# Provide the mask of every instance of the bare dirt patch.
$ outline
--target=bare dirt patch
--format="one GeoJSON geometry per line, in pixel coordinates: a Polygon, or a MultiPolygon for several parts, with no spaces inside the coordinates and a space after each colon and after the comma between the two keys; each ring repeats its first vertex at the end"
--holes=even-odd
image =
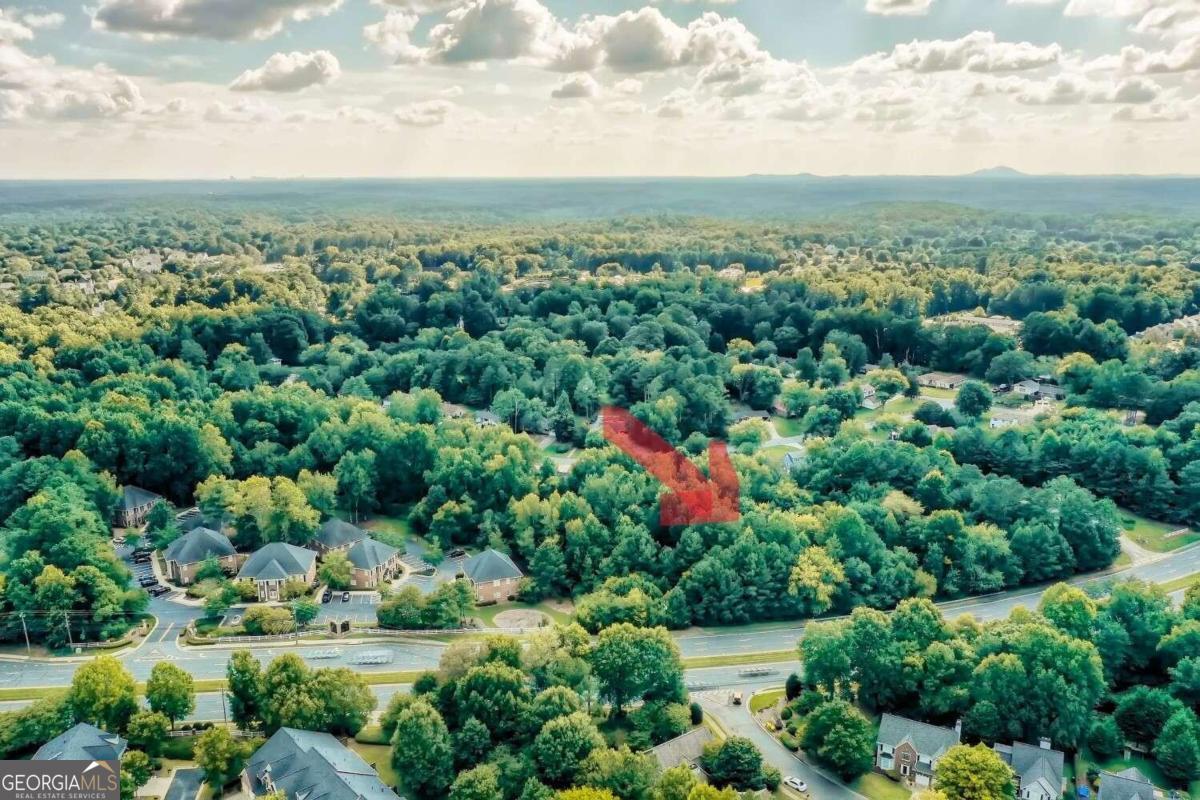
{"type": "Polygon", "coordinates": [[[544,624],[546,617],[542,612],[531,609],[511,609],[496,614],[493,621],[496,627],[507,628],[531,628],[538,627],[544,624]]]}

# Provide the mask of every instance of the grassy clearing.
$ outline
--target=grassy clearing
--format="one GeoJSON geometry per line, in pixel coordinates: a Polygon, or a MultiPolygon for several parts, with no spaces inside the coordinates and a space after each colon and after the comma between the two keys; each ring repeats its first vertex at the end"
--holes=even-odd
{"type": "Polygon", "coordinates": [[[778,416],[773,416],[772,421],[775,428],[781,437],[785,437],[798,436],[804,433],[801,420],[794,418],[789,418],[778,416]]]}
{"type": "Polygon", "coordinates": [[[352,739],[348,744],[349,748],[361,756],[371,767],[375,769],[383,783],[391,787],[397,787],[398,777],[391,763],[390,749],[387,745],[373,744],[365,744],[352,739]]]}
{"type": "Polygon", "coordinates": [[[1158,584],[1162,589],[1168,593],[1188,588],[1200,582],[1200,573],[1195,573],[1190,575],[1184,576],[1165,582],[1158,584]]]}
{"type": "Polygon", "coordinates": [[[692,657],[683,659],[683,665],[686,669],[710,667],[746,665],[783,662],[795,660],[797,656],[796,650],[782,650],[751,653],[692,657]]]}
{"type": "Polygon", "coordinates": [[[790,453],[798,457],[802,454],[800,450],[783,445],[775,445],[762,448],[758,451],[758,454],[764,456],[770,461],[777,463],[782,463],[786,455],[790,453]]]}
{"type": "Polygon", "coordinates": [[[401,516],[375,516],[363,523],[362,527],[370,531],[373,537],[387,545],[404,550],[408,538],[414,538],[414,533],[407,518],[407,509],[401,516]]]}
{"type": "Polygon", "coordinates": [[[1120,509],[1118,513],[1125,535],[1140,546],[1155,552],[1168,552],[1200,540],[1200,533],[1193,531],[1180,535],[1168,537],[1173,531],[1179,530],[1182,526],[1150,520],[1125,509],[1120,509]]]}
{"type": "Polygon", "coordinates": [[[756,713],[774,706],[785,694],[785,690],[781,689],[760,692],[753,695],[750,699],[749,707],[752,713],[756,713]]]}
{"type": "Polygon", "coordinates": [[[548,617],[551,622],[559,624],[569,624],[572,620],[572,616],[554,608],[550,604],[543,602],[534,604],[519,602],[511,602],[477,608],[473,615],[481,620],[488,626],[495,626],[495,617],[502,612],[509,610],[525,609],[538,611],[548,617]]]}
{"type": "Polygon", "coordinates": [[[907,787],[882,775],[875,773],[867,773],[850,784],[850,788],[873,800],[907,800],[911,797],[911,793],[907,787]]]}

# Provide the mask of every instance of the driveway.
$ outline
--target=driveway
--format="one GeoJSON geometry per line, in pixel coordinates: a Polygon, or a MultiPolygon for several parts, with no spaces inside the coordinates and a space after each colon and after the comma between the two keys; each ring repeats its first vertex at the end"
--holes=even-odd
{"type": "Polygon", "coordinates": [[[794,775],[808,784],[810,797],[814,800],[867,800],[862,796],[841,782],[806,763],[781,745],[777,739],[760,728],[753,719],[749,711],[749,691],[743,705],[733,705],[728,690],[715,690],[694,693],[693,698],[732,735],[742,736],[751,740],[762,753],[764,762],[778,768],[783,776],[794,775]]]}
{"type": "Polygon", "coordinates": [[[196,768],[182,768],[175,771],[168,789],[163,800],[194,800],[199,792],[203,778],[203,770],[196,768]]]}

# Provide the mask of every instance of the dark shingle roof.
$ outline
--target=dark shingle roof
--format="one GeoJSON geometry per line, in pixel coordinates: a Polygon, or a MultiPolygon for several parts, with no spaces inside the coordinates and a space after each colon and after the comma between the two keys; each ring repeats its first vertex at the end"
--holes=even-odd
{"type": "Polygon", "coordinates": [[[237,577],[258,580],[276,580],[305,575],[316,558],[316,552],[283,542],[274,542],[264,546],[249,557],[240,570],[237,577]]]}
{"type": "Polygon", "coordinates": [[[996,743],[994,748],[1005,762],[1009,764],[1020,780],[1020,787],[1025,788],[1041,783],[1044,793],[1052,797],[1057,797],[1062,791],[1064,756],[1062,752],[1045,747],[1035,746],[1020,742],[1014,742],[1010,748],[996,743]]]}
{"type": "Polygon", "coordinates": [[[91,724],[80,723],[46,743],[34,755],[32,760],[108,760],[119,759],[127,747],[127,741],[117,735],[109,733],[91,724]]]}
{"type": "Polygon", "coordinates": [[[337,548],[365,538],[366,534],[363,530],[341,519],[331,518],[322,524],[316,536],[316,541],[328,548],[337,548]]]}
{"type": "Polygon", "coordinates": [[[523,573],[513,562],[509,556],[493,549],[489,548],[466,559],[463,565],[463,571],[473,583],[484,583],[512,578],[523,578],[523,573]]]}
{"type": "Polygon", "coordinates": [[[879,743],[895,747],[905,742],[911,743],[918,754],[931,760],[940,757],[946,750],[959,743],[960,735],[955,730],[933,725],[886,713],[882,717],[877,739],[879,743]]]}
{"type": "Polygon", "coordinates": [[[370,570],[385,564],[396,556],[399,552],[397,548],[381,543],[369,537],[365,537],[357,541],[347,552],[347,556],[354,567],[365,570],[370,570]]]}
{"type": "Polygon", "coordinates": [[[124,510],[133,510],[153,503],[161,499],[162,497],[150,491],[132,485],[123,486],[122,503],[124,510]]]}
{"type": "Polygon", "coordinates": [[[185,533],[201,527],[223,532],[225,527],[221,519],[207,517],[198,507],[192,507],[176,515],[176,523],[181,531],[185,533]]]}
{"type": "Polygon", "coordinates": [[[284,792],[288,800],[398,800],[396,793],[382,782],[375,771],[356,753],[346,747],[328,733],[282,728],[257,750],[247,763],[245,769],[252,792],[258,796],[270,791],[266,785],[268,779],[276,790],[284,792]]]}
{"type": "Polygon", "coordinates": [[[1131,767],[1118,773],[1112,773],[1105,771],[1100,771],[1099,782],[1100,787],[1097,796],[1097,800],[1154,800],[1154,787],[1146,777],[1135,768],[1131,767]]]}
{"type": "Polygon", "coordinates": [[[225,535],[205,527],[198,527],[181,536],[170,544],[164,551],[164,557],[169,561],[175,561],[181,564],[199,563],[210,557],[218,557],[233,555],[235,550],[231,542],[225,535]]]}

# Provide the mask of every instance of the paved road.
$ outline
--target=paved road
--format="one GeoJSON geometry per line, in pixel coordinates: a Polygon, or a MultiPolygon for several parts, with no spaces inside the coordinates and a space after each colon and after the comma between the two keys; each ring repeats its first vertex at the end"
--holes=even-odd
{"type": "MultiPolygon", "coordinates": [[[[732,705],[728,691],[698,693],[697,698],[708,714],[715,718],[730,734],[746,737],[756,745],[762,754],[765,762],[778,768],[783,776],[794,775],[808,784],[810,796],[816,800],[866,800],[844,784],[807,764],[785,748],[773,737],[758,726],[750,714],[748,700],[743,705],[732,705]]],[[[778,680],[749,687],[751,691],[779,684],[778,680]]]]}
{"type": "MultiPolygon", "coordinates": [[[[146,679],[154,663],[165,660],[175,663],[199,678],[223,678],[231,650],[223,648],[180,647],[177,636],[200,610],[157,597],[151,601],[150,612],[158,618],[158,627],[140,647],[119,657],[138,680],[146,679]]],[[[315,666],[334,665],[347,666],[364,673],[434,668],[445,645],[433,640],[425,642],[367,643],[341,642],[336,645],[342,651],[335,659],[322,658],[332,645],[291,646],[286,643],[252,647],[256,655],[265,661],[285,652],[294,652],[315,666]],[[380,663],[358,664],[359,657],[366,653],[381,655],[380,663]]],[[[804,631],[803,623],[785,623],[728,629],[695,629],[675,634],[684,657],[716,656],[791,650],[804,631]]],[[[0,660],[0,688],[68,685],[79,661],[42,662],[38,661],[0,660]]],[[[969,614],[984,620],[1006,617],[1016,606],[1037,607],[1043,589],[1026,589],[1002,594],[940,604],[947,617],[969,614]]],[[[1194,545],[1123,571],[1117,575],[1162,582],[1200,571],[1200,545],[1194,545]]],[[[1093,576],[1073,579],[1077,585],[1103,579],[1093,576]]]]}
{"type": "Polygon", "coordinates": [[[195,768],[191,769],[177,769],[174,773],[164,800],[194,800],[199,792],[203,778],[203,770],[195,768]]]}

